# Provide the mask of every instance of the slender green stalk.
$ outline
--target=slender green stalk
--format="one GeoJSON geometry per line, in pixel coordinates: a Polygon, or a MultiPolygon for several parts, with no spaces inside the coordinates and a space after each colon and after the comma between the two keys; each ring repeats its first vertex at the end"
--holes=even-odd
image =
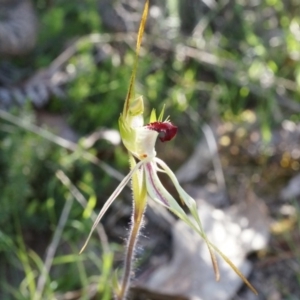
{"type": "Polygon", "coordinates": [[[47,249],[45,261],[39,277],[38,278],[36,291],[33,298],[35,300],[39,300],[43,298],[43,291],[44,291],[47,280],[53,261],[56,252],[63,233],[63,231],[67,221],[73,205],[73,199],[69,194],[69,197],[67,198],[64,206],[56,229],[51,242],[47,249]]]}
{"type": "Polygon", "coordinates": [[[146,204],[143,209],[143,211],[136,215],[136,211],[134,207],[133,210],[131,229],[128,240],[127,245],[127,250],[125,255],[124,268],[124,272],[122,281],[121,285],[121,289],[118,295],[117,296],[117,300],[122,300],[126,297],[130,281],[131,274],[132,270],[132,266],[134,257],[134,252],[135,248],[138,238],[141,227],[142,227],[144,212],[146,208],[146,204]]]}
{"type": "Polygon", "coordinates": [[[17,250],[17,255],[21,263],[25,273],[24,288],[20,287],[20,290],[23,295],[24,291],[28,293],[30,298],[32,299],[35,291],[36,290],[36,286],[34,278],[34,271],[31,266],[30,257],[27,250],[23,236],[20,221],[20,217],[16,211],[14,215],[15,226],[17,233],[17,243],[19,250],[17,250]]]}

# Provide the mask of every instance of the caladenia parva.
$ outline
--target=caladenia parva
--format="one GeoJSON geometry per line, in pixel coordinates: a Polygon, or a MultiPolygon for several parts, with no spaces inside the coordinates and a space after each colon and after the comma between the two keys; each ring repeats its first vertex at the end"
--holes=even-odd
{"type": "Polygon", "coordinates": [[[202,237],[208,248],[211,258],[216,280],[220,278],[218,265],[215,253],[219,254],[241,278],[252,291],[256,294],[258,293],[250,283],[228,258],[214,245],[209,241],[203,229],[197,210],[197,206],[195,200],[188,195],[180,185],[175,175],[163,160],[156,157],[155,144],[158,137],[163,142],[171,140],[177,134],[177,127],[172,124],[168,118],[163,120],[164,108],[158,117],[155,110],[152,110],[148,124],[144,125],[143,113],[144,107],[142,96],[136,97],[134,89],[135,79],[141,43],[149,7],[149,0],[147,0],[144,9],[137,37],[136,54],[135,61],[123,110],[119,119],[119,127],[122,140],[125,147],[127,148],[130,162],[130,172],[122,181],[104,205],[92,227],[86,242],[81,251],[82,252],[86,246],[94,230],[100,221],[103,215],[130,180],[133,194],[133,210],[132,219],[125,257],[123,279],[116,289],[115,293],[117,300],[125,299],[129,285],[135,248],[140,229],[142,225],[144,213],[146,208],[148,196],[161,205],[167,208],[197,232],[202,237]],[[171,194],[164,188],[157,174],[159,172],[163,172],[168,175],[175,187],[182,201],[189,210],[191,216],[188,216],[171,194]]]}

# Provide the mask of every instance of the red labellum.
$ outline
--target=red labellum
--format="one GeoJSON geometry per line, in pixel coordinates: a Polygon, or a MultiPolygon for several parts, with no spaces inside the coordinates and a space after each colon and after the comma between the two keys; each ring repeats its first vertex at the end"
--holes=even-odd
{"type": "Polygon", "coordinates": [[[155,130],[155,131],[159,132],[159,138],[161,142],[169,141],[172,139],[173,139],[177,132],[177,126],[174,125],[170,122],[154,122],[147,125],[145,126],[151,130],[155,130]]]}

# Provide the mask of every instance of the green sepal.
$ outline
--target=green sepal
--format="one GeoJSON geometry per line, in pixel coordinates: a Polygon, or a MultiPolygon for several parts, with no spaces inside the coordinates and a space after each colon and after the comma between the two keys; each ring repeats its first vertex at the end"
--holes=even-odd
{"type": "Polygon", "coordinates": [[[149,123],[152,123],[157,121],[156,112],[155,108],[154,110],[153,108],[150,115],[149,123]]]}
{"type": "Polygon", "coordinates": [[[157,118],[156,114],[156,110],[154,109],[152,109],[150,116],[149,123],[158,122],[156,121],[161,122],[163,121],[164,112],[165,110],[165,105],[164,105],[160,114],[158,118],[157,118]]]}
{"type": "Polygon", "coordinates": [[[158,118],[158,122],[162,122],[163,120],[164,113],[165,109],[165,105],[164,104],[161,112],[158,118]]]}
{"type": "Polygon", "coordinates": [[[134,117],[135,116],[142,115],[144,111],[144,107],[143,96],[138,96],[134,101],[130,103],[129,110],[129,112],[130,116],[134,117]]]}
{"type": "Polygon", "coordinates": [[[133,128],[132,129],[129,123],[125,120],[124,119],[123,115],[121,114],[119,118],[119,129],[122,141],[123,141],[124,145],[127,149],[129,152],[133,153],[137,152],[135,150],[136,132],[133,128]]]}
{"type": "MultiPolygon", "coordinates": [[[[134,201],[134,212],[135,218],[143,217],[142,216],[146,205],[147,197],[147,191],[145,179],[144,168],[140,168],[133,174],[132,179],[132,189],[134,201]]],[[[136,162],[134,157],[130,154],[129,155],[129,160],[131,169],[132,169],[136,166],[136,162]]]]}
{"type": "Polygon", "coordinates": [[[156,161],[162,168],[170,178],[174,185],[181,198],[189,209],[195,222],[189,219],[186,214],[181,214],[181,211],[176,211],[172,210],[176,215],[197,231],[199,235],[203,238],[208,248],[211,258],[213,266],[215,272],[216,280],[219,280],[220,276],[216,257],[214,251],[216,251],[234,271],[244,282],[251,290],[255,294],[257,295],[257,291],[245,277],[231,261],[221,250],[209,241],[203,229],[200,218],[199,218],[197,206],[195,200],[188,195],[183,189],[180,185],[175,175],[165,163],[156,157],[156,161]]]}

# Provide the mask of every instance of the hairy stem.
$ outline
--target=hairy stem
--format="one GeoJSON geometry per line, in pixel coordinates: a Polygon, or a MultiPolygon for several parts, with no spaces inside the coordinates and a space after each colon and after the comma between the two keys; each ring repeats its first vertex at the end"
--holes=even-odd
{"type": "Polygon", "coordinates": [[[127,250],[125,255],[124,268],[124,272],[120,291],[117,296],[117,300],[124,300],[127,294],[128,288],[129,286],[132,269],[133,260],[134,256],[134,252],[138,237],[142,224],[143,220],[144,212],[146,208],[146,204],[143,210],[138,213],[134,210],[132,217],[132,223],[130,232],[127,244],[127,250]]]}

